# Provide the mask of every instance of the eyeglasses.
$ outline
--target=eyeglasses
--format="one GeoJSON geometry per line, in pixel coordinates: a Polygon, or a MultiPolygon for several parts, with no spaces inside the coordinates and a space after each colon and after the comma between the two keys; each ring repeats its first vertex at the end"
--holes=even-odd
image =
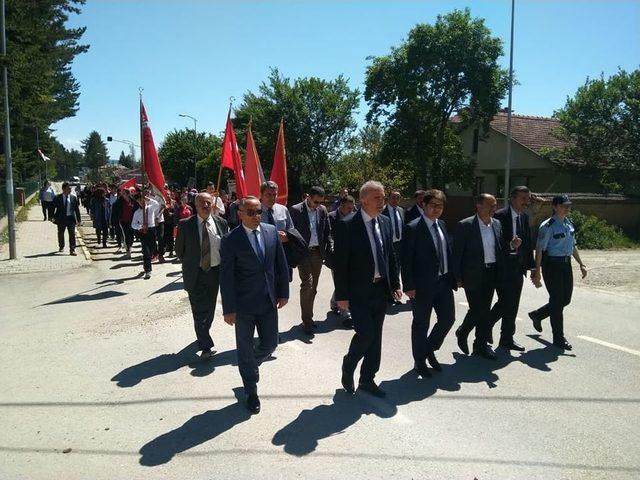
{"type": "Polygon", "coordinates": [[[253,217],[257,215],[261,215],[263,211],[262,209],[255,209],[257,210],[249,209],[245,209],[247,210],[242,210],[240,211],[249,217],[253,217]]]}

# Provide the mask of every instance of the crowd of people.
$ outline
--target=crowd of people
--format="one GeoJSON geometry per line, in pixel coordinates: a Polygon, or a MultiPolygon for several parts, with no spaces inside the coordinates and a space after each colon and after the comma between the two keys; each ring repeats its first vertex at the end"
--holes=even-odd
{"type": "Polygon", "coordinates": [[[572,349],[564,334],[563,310],[570,302],[573,285],[571,257],[576,258],[584,278],[587,273],[576,246],[575,230],[567,217],[572,203],[566,194],[552,198],[554,215],[540,225],[536,243],[533,239],[527,211],[532,195],[525,185],[513,188],[507,205],[498,211],[496,197],[485,192],[476,197],[476,213],[460,221],[451,239],[441,218],[448,198],[441,190],[417,190],[412,207],[406,211],[400,205],[401,193],[393,191],[386,195],[383,184],[367,181],[358,191],[358,202],[345,188],[327,210],[325,190],[318,186],[311,187],[300,202],[289,207],[277,203],[279,185],[269,180],[261,186],[259,197],[233,198],[209,183],[203,191],[165,188],[161,195],[139,187],[123,188],[102,184],[84,187],[75,198],[66,182],[62,193],[52,198],[53,217],[58,226],[60,251],[64,248],[64,230],[68,228],[71,254],[75,248],[74,224],[80,221],[79,202],[91,216],[98,246],[106,247],[109,238],[130,258],[134,238],[141,243],[145,279],[150,278],[153,263],[175,256],[182,266],[184,288],[188,292],[200,356],[204,361],[216,354],[210,331],[214,319],[217,296],[221,295],[224,322],[235,327],[238,364],[250,412],[260,412],[258,392],[259,365],[273,353],[278,344],[278,310],[287,304],[294,269],[298,270],[300,286],[301,329],[310,336],[317,327],[313,311],[322,267],[330,269],[335,289],[329,307],[354,334],[342,364],[341,384],[348,393],[355,393],[354,373],[361,362],[358,389],[381,398],[386,394],[373,380],[380,366],[383,324],[387,309],[408,297],[413,316],[411,336],[414,370],[425,379],[442,370],[436,354],[455,323],[454,290],[464,289],[469,309],[455,334],[460,351],[495,361],[493,327],[501,321],[499,347],[506,350],[525,351],[515,339],[517,314],[524,280],[528,272],[533,285],[541,288],[543,276],[550,302],[529,314],[535,331],[542,332],[542,320],[550,318],[554,346],[564,350],[572,349]],[[474,330],[473,350],[469,351],[468,338],[474,330]],[[253,336],[257,330],[259,341],[255,347],[253,336]]]}

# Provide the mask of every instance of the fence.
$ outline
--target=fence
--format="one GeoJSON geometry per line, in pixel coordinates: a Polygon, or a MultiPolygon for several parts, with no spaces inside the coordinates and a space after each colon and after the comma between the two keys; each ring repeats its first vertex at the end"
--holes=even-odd
{"type": "MultiPolygon", "coordinates": [[[[21,184],[14,185],[14,201],[17,201],[16,188],[23,188],[25,192],[25,198],[29,197],[32,193],[36,192],[39,188],[39,184],[37,180],[27,180],[29,181],[19,183],[21,184]]],[[[7,216],[7,195],[3,192],[5,192],[4,185],[4,181],[2,187],[3,194],[0,197],[0,218],[7,216]]],[[[18,205],[16,204],[14,208],[18,205]]]]}

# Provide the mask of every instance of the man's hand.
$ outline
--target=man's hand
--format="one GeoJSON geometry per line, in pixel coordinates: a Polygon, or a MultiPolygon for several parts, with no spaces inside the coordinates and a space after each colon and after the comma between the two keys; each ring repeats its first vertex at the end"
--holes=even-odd
{"type": "Polygon", "coordinates": [[[284,307],[288,302],[288,299],[286,298],[278,298],[277,301],[277,308],[280,309],[284,307]]]}
{"type": "Polygon", "coordinates": [[[583,280],[586,277],[588,272],[586,267],[583,263],[582,265],[581,263],[580,268],[583,280]]]}
{"type": "Polygon", "coordinates": [[[278,231],[278,235],[281,242],[283,243],[287,243],[289,240],[285,231],[278,231]]]}
{"type": "Polygon", "coordinates": [[[396,289],[393,293],[392,295],[395,301],[400,301],[402,297],[403,294],[401,289],[396,289]]]}
{"type": "Polygon", "coordinates": [[[343,311],[345,311],[349,310],[349,301],[347,300],[341,300],[336,302],[337,306],[343,311]]]}
{"type": "Polygon", "coordinates": [[[236,313],[231,313],[227,314],[224,314],[223,316],[225,323],[232,326],[235,325],[236,317],[236,313]]]}
{"type": "Polygon", "coordinates": [[[517,250],[521,245],[523,240],[516,235],[515,235],[512,240],[511,239],[510,245],[513,250],[517,250]]]}
{"type": "Polygon", "coordinates": [[[532,270],[531,279],[532,282],[536,288],[541,288],[542,284],[541,279],[541,273],[540,269],[537,269],[533,271],[532,270]]]}
{"type": "Polygon", "coordinates": [[[408,298],[413,299],[415,297],[416,293],[415,289],[407,291],[404,293],[406,294],[408,298]]]}

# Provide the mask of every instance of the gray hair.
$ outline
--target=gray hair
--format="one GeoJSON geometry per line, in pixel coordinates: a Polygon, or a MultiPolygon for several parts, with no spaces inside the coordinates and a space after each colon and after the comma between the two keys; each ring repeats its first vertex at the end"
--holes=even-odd
{"type": "Polygon", "coordinates": [[[380,190],[384,191],[384,187],[382,183],[377,181],[371,180],[364,183],[361,187],[359,193],[359,197],[362,201],[369,193],[373,191],[380,190]]]}
{"type": "Polygon", "coordinates": [[[260,193],[262,194],[268,189],[273,189],[278,190],[279,188],[277,183],[273,181],[269,180],[262,183],[260,189],[260,193]]]}

